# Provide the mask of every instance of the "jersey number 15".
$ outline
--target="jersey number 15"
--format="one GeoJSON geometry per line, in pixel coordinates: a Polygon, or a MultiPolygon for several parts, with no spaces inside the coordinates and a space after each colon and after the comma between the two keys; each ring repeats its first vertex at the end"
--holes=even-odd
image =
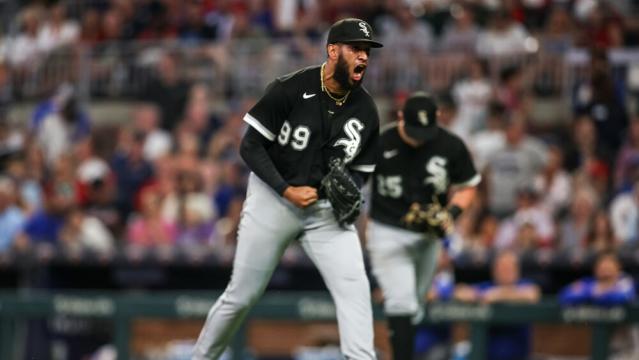
{"type": "Polygon", "coordinates": [[[377,190],[379,194],[386,197],[397,198],[401,197],[403,191],[401,181],[401,176],[389,176],[385,177],[381,175],[377,175],[377,190]]]}

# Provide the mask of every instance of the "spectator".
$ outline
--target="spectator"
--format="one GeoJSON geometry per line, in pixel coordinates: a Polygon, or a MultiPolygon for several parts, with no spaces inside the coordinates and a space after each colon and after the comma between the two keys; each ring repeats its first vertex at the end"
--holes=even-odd
{"type": "Polygon", "coordinates": [[[123,221],[126,222],[130,213],[134,210],[138,193],[143,186],[151,182],[154,174],[152,165],[144,159],[143,154],[144,135],[137,133],[132,134],[127,131],[122,131],[120,135],[120,143],[118,148],[112,158],[110,164],[113,171],[116,175],[116,205],[123,221]]]}
{"type": "MultiPolygon", "coordinates": [[[[81,24],[80,39],[81,43],[91,45],[95,45],[99,43],[103,40],[103,35],[101,27],[101,23],[102,19],[100,13],[95,9],[87,9],[82,15],[81,24]]],[[[108,14],[104,16],[105,20],[108,14]]]]}
{"type": "Polygon", "coordinates": [[[610,217],[614,234],[620,241],[620,245],[624,248],[631,249],[636,249],[639,238],[639,181],[635,183],[632,190],[618,195],[612,200],[610,207],[610,217]]]}
{"type": "Polygon", "coordinates": [[[160,195],[157,191],[151,188],[146,188],[141,195],[141,212],[132,219],[128,226],[127,233],[127,240],[129,244],[142,247],[164,246],[173,244],[177,236],[177,231],[175,223],[161,217],[162,201],[160,195]]]}
{"type": "Polygon", "coordinates": [[[569,204],[571,191],[571,176],[563,169],[563,153],[561,148],[557,145],[551,145],[548,149],[548,162],[542,172],[535,177],[534,186],[538,194],[542,194],[541,203],[542,208],[553,216],[558,216],[569,204]]]}
{"type": "Polygon", "coordinates": [[[523,23],[527,28],[534,31],[539,30],[546,21],[551,4],[546,1],[528,0],[524,0],[513,6],[515,8],[512,10],[520,15],[519,21],[523,23]]]}
{"type": "Polygon", "coordinates": [[[522,188],[517,191],[517,209],[512,217],[505,219],[502,223],[498,231],[495,242],[495,246],[499,249],[508,249],[520,252],[532,251],[542,248],[548,248],[554,239],[555,230],[552,218],[549,212],[542,208],[538,202],[538,195],[534,189],[530,188],[522,188]]]}
{"type": "Polygon", "coordinates": [[[622,273],[621,265],[619,260],[613,252],[603,252],[597,259],[594,268],[594,278],[586,278],[578,281],[570,285],[563,290],[560,295],[560,300],[563,305],[574,305],[587,303],[604,306],[611,306],[624,305],[633,302],[636,296],[636,292],[634,282],[632,278],[622,273]]]}
{"type": "Polygon", "coordinates": [[[119,41],[123,39],[124,24],[124,20],[121,13],[117,11],[113,10],[108,10],[103,16],[101,20],[100,29],[100,35],[99,40],[106,45],[110,43],[119,41]]]}
{"type": "Polygon", "coordinates": [[[183,119],[179,126],[179,132],[187,132],[195,137],[198,143],[196,154],[200,155],[205,153],[205,148],[219,126],[220,120],[210,113],[209,108],[208,89],[203,86],[197,85],[192,88],[191,97],[187,105],[183,119]],[[198,96],[199,91],[204,94],[198,96]]]}
{"type": "Polygon", "coordinates": [[[22,207],[26,214],[30,215],[37,210],[42,209],[44,201],[44,192],[42,187],[43,181],[42,181],[44,166],[41,152],[37,146],[33,144],[28,144],[24,152],[10,157],[7,162],[6,171],[6,175],[12,178],[15,182],[19,196],[22,201],[22,207]]]}
{"type": "Polygon", "coordinates": [[[454,99],[447,94],[438,98],[438,112],[437,119],[438,125],[446,129],[460,137],[465,142],[467,142],[470,134],[464,126],[460,122],[457,105],[454,99]]]}
{"type": "Polygon", "coordinates": [[[488,173],[487,177],[489,208],[496,216],[503,218],[514,210],[516,205],[516,193],[518,188],[531,187],[533,179],[544,167],[547,161],[547,150],[544,145],[526,134],[526,126],[523,119],[515,118],[509,124],[505,134],[506,146],[492,154],[488,160],[488,173]]]}
{"type": "Polygon", "coordinates": [[[59,244],[60,231],[64,225],[66,214],[79,203],[82,199],[81,187],[76,180],[70,157],[68,155],[60,158],[55,165],[52,176],[46,183],[44,187],[45,201],[43,209],[37,211],[28,219],[24,229],[24,236],[20,243],[21,248],[32,246],[40,247],[48,250],[56,248],[59,244]]]}
{"type": "Polygon", "coordinates": [[[450,8],[450,12],[454,21],[445,25],[439,46],[440,51],[445,52],[463,53],[468,54],[474,53],[476,44],[480,31],[474,22],[474,15],[470,7],[457,4],[453,4],[450,8]]]}
{"type": "Polygon", "coordinates": [[[577,45],[584,47],[588,47],[600,49],[612,48],[620,46],[623,46],[623,30],[621,18],[607,2],[590,2],[594,4],[592,7],[583,11],[583,15],[579,16],[580,22],[579,32],[577,35],[577,45]]]}
{"type": "Polygon", "coordinates": [[[94,217],[86,215],[81,208],[73,207],[66,215],[64,224],[60,230],[60,244],[63,249],[73,255],[80,255],[88,252],[104,256],[110,255],[113,251],[115,246],[113,236],[100,220],[94,217]]]}
{"type": "Polygon", "coordinates": [[[211,24],[206,22],[201,8],[201,4],[197,2],[189,2],[185,5],[184,16],[185,18],[178,28],[178,34],[180,41],[186,44],[192,44],[196,45],[201,43],[204,41],[210,41],[215,39],[217,35],[217,28],[211,24]]]}
{"type": "Polygon", "coordinates": [[[8,121],[0,115],[0,169],[4,169],[6,160],[9,157],[15,155],[23,150],[25,145],[25,140],[22,132],[18,129],[9,125],[8,121]]]}
{"type": "Polygon", "coordinates": [[[45,179],[44,186],[45,196],[52,198],[63,208],[65,212],[75,205],[83,204],[86,200],[86,189],[76,175],[72,154],[64,154],[55,163],[50,175],[45,179]]]}
{"type": "Polygon", "coordinates": [[[415,59],[424,59],[433,47],[434,43],[432,32],[428,25],[422,22],[411,13],[409,5],[403,2],[398,2],[392,11],[392,15],[384,18],[378,26],[379,32],[382,38],[381,40],[386,46],[385,51],[393,54],[393,63],[392,70],[397,71],[395,84],[399,89],[410,90],[415,89],[421,84],[422,70],[416,64],[415,59]]]}
{"type": "Polygon", "coordinates": [[[574,43],[574,25],[569,13],[568,10],[561,6],[553,6],[543,32],[540,37],[540,47],[543,52],[550,54],[555,54],[559,55],[563,54],[572,48],[574,43]]]}
{"type": "Polygon", "coordinates": [[[76,174],[76,178],[78,179],[84,196],[80,204],[85,212],[85,215],[98,220],[107,227],[112,234],[119,235],[121,230],[122,221],[115,205],[116,185],[116,178],[107,162],[94,154],[94,138],[101,136],[95,133],[93,138],[88,138],[78,143],[74,148],[75,162],[77,163],[76,174]]]}
{"type": "Polygon", "coordinates": [[[529,106],[528,102],[530,101],[524,82],[524,69],[516,66],[509,66],[501,69],[499,76],[499,82],[495,91],[495,98],[505,106],[507,111],[512,115],[518,115],[523,116],[528,113],[529,106]]]}
{"type": "Polygon", "coordinates": [[[485,57],[511,55],[518,55],[523,54],[527,50],[525,45],[528,34],[524,27],[514,21],[507,12],[500,10],[490,17],[490,23],[487,29],[483,29],[480,33],[476,45],[476,51],[478,55],[485,57]]]}
{"type": "Polygon", "coordinates": [[[314,17],[316,18],[321,17],[320,10],[319,1],[315,0],[305,1],[300,3],[295,1],[287,0],[280,1],[276,1],[272,5],[273,21],[279,36],[290,34],[300,25],[307,21],[306,19],[314,17]]]}
{"type": "Polygon", "coordinates": [[[144,135],[144,139],[143,152],[145,160],[152,162],[169,154],[172,147],[172,139],[170,134],[165,130],[158,128],[160,116],[159,109],[157,106],[149,104],[141,104],[135,108],[133,116],[134,125],[134,129],[136,133],[144,135]]]}
{"type": "Polygon", "coordinates": [[[38,33],[40,29],[40,13],[39,8],[32,6],[25,8],[22,12],[20,22],[20,31],[15,38],[9,38],[5,55],[9,63],[16,72],[20,73],[29,70],[34,70],[36,66],[42,58],[40,55],[41,50],[38,44],[38,33]]]}
{"type": "Polygon", "coordinates": [[[457,82],[453,85],[452,94],[459,108],[458,121],[458,127],[462,133],[470,134],[485,127],[486,116],[487,109],[493,96],[493,89],[487,71],[487,63],[479,59],[475,58],[469,61],[467,77],[457,82]]]}
{"type": "MultiPolygon", "coordinates": [[[[86,138],[76,144],[75,145],[73,150],[74,160],[77,165],[76,172],[76,177],[80,182],[83,187],[87,188],[93,185],[97,181],[104,181],[110,177],[110,169],[108,163],[94,154],[93,143],[92,138],[86,138]]],[[[83,190],[88,192],[88,189],[83,190]]]]}
{"type": "Polygon", "coordinates": [[[183,127],[180,127],[177,131],[175,136],[176,148],[172,157],[172,161],[176,170],[196,171],[201,165],[201,161],[199,157],[200,145],[198,137],[199,134],[193,133],[187,130],[183,127]]]}
{"type": "Polygon", "coordinates": [[[594,219],[595,211],[598,205],[598,201],[596,192],[590,188],[581,186],[577,188],[573,191],[571,203],[569,212],[566,217],[562,222],[560,226],[560,243],[558,248],[562,250],[567,254],[573,254],[578,255],[583,252],[583,246],[586,242],[586,240],[591,224],[594,219]]]}
{"type": "Polygon", "coordinates": [[[78,25],[75,21],[71,20],[66,17],[66,6],[61,2],[57,2],[50,7],[48,20],[40,29],[38,35],[38,45],[42,52],[49,52],[65,46],[73,45],[79,39],[80,33],[80,29],[78,25]]]}
{"type": "Polygon", "coordinates": [[[0,177],[0,230],[0,253],[5,253],[13,248],[17,235],[21,232],[26,220],[23,210],[17,206],[16,195],[16,189],[14,184],[8,177],[0,177]]]}
{"type": "Polygon", "coordinates": [[[629,125],[627,133],[627,139],[617,155],[617,159],[615,163],[615,189],[623,191],[629,190],[632,186],[633,179],[639,179],[639,111],[633,117],[629,125]]]}
{"type": "Polygon", "coordinates": [[[591,54],[591,68],[589,81],[577,84],[574,97],[574,110],[577,115],[589,115],[594,121],[599,139],[606,147],[613,151],[617,151],[621,144],[623,131],[628,125],[625,100],[625,88],[621,80],[613,76],[607,53],[601,50],[593,50],[591,54]]]}
{"type": "Polygon", "coordinates": [[[241,40],[250,40],[254,49],[264,50],[268,45],[272,44],[263,29],[257,26],[252,23],[251,14],[246,9],[236,8],[233,12],[233,24],[231,30],[231,38],[234,40],[240,39],[241,40]]]}
{"type": "Polygon", "coordinates": [[[31,122],[31,131],[40,145],[44,154],[48,166],[52,166],[61,155],[70,153],[73,144],[89,135],[90,131],[90,121],[87,115],[78,103],[73,89],[68,85],[62,85],[52,98],[38,105],[35,110],[31,122]]]}
{"type": "Polygon", "coordinates": [[[178,34],[175,24],[171,23],[170,18],[171,16],[175,16],[178,14],[169,14],[167,7],[167,2],[151,1],[146,4],[147,9],[145,9],[149,17],[143,29],[137,34],[137,38],[141,40],[172,39],[176,38],[178,34]]]}
{"type": "MultiPolygon", "coordinates": [[[[534,303],[540,300],[540,291],[538,286],[527,280],[520,277],[519,263],[518,256],[511,252],[502,252],[495,258],[492,269],[493,281],[478,284],[474,286],[460,285],[455,289],[454,298],[461,301],[470,302],[479,302],[487,304],[504,302],[509,303],[534,303]]],[[[529,358],[531,347],[530,329],[527,325],[520,326],[493,326],[489,328],[487,354],[487,358],[493,360],[519,360],[529,358]]]]}
{"type": "Polygon", "coordinates": [[[615,237],[613,231],[608,215],[604,210],[598,210],[593,220],[590,224],[590,228],[584,244],[589,253],[599,253],[609,251],[616,251],[619,241],[615,237]]]}
{"type": "Polygon", "coordinates": [[[182,171],[177,174],[177,182],[175,192],[169,194],[164,200],[162,206],[162,218],[168,222],[178,225],[177,244],[182,245],[207,244],[211,243],[211,237],[214,232],[213,223],[216,213],[213,207],[213,199],[202,191],[202,180],[199,172],[189,171],[182,171]]]}
{"type": "MultiPolygon", "coordinates": [[[[487,259],[492,252],[494,248],[495,239],[499,228],[499,222],[497,218],[487,213],[481,213],[473,219],[474,223],[470,233],[465,239],[461,253],[455,257],[456,263],[464,263],[469,262],[475,264],[485,263],[487,259]]],[[[464,220],[463,216],[457,223],[459,228],[459,222],[464,220]]]]}
{"type": "Polygon", "coordinates": [[[149,82],[147,87],[143,93],[143,100],[150,102],[158,106],[162,116],[161,123],[161,127],[168,131],[172,131],[176,126],[184,111],[190,86],[179,77],[177,60],[175,55],[167,53],[162,56],[157,66],[157,76],[149,82]]]}
{"type": "Polygon", "coordinates": [[[566,148],[564,152],[566,155],[566,166],[567,170],[576,174],[595,186],[595,188],[600,196],[605,199],[608,189],[609,176],[610,172],[609,165],[612,161],[612,157],[609,150],[605,145],[598,141],[597,129],[592,119],[587,116],[583,116],[576,119],[573,124],[573,128],[571,141],[566,142],[566,148]]]}
{"type": "Polygon", "coordinates": [[[486,119],[486,128],[472,135],[470,142],[473,156],[477,167],[480,171],[484,171],[491,156],[498,151],[502,150],[506,145],[505,129],[507,124],[505,109],[503,105],[497,102],[491,102],[488,107],[488,111],[486,119]]]}
{"type": "Polygon", "coordinates": [[[233,15],[233,7],[236,6],[240,7],[239,11],[246,11],[241,2],[224,1],[217,3],[214,9],[212,9],[205,14],[205,22],[216,29],[216,35],[215,42],[224,44],[228,43],[231,38],[233,26],[235,19],[233,15]]]}

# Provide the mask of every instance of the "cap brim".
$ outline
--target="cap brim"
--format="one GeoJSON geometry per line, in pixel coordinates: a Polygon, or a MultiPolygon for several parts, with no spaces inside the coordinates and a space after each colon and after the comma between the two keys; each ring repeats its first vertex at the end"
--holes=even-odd
{"type": "Polygon", "coordinates": [[[383,44],[379,42],[372,40],[364,38],[362,39],[350,39],[347,41],[342,41],[340,42],[347,43],[365,43],[369,44],[372,48],[382,48],[383,46],[383,44]]]}
{"type": "Polygon", "coordinates": [[[407,135],[412,138],[421,142],[424,142],[432,140],[437,136],[438,130],[438,126],[433,126],[429,127],[415,126],[406,124],[405,127],[407,135]]]}

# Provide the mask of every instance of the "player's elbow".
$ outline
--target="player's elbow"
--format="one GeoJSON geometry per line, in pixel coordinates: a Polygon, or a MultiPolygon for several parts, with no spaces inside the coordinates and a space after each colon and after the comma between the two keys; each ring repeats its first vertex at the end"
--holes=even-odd
{"type": "Polygon", "coordinates": [[[241,142],[240,146],[239,153],[242,159],[246,162],[248,157],[251,152],[251,148],[250,140],[247,139],[247,137],[244,137],[241,142]]]}
{"type": "Polygon", "coordinates": [[[264,146],[252,134],[248,133],[243,137],[241,142],[239,151],[240,155],[244,161],[248,164],[250,164],[251,160],[255,155],[260,147],[264,146]]]}

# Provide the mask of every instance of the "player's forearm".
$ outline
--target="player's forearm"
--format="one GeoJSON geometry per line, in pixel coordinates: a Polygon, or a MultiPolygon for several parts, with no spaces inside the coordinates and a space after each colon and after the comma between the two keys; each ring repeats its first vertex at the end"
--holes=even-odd
{"type": "Polygon", "coordinates": [[[503,298],[501,300],[505,301],[520,302],[535,302],[539,301],[540,295],[539,289],[535,286],[530,286],[530,287],[511,289],[509,288],[504,290],[502,294],[503,298]]]}
{"type": "Polygon", "coordinates": [[[272,188],[281,196],[289,185],[283,178],[276,168],[273,162],[269,156],[263,141],[266,141],[263,136],[253,129],[249,128],[243,138],[240,147],[240,155],[246,163],[250,170],[254,172],[258,177],[272,188]]]}
{"type": "Polygon", "coordinates": [[[465,187],[455,191],[450,201],[449,202],[449,206],[456,206],[463,210],[467,209],[475,198],[477,192],[476,187],[465,187]]]}

